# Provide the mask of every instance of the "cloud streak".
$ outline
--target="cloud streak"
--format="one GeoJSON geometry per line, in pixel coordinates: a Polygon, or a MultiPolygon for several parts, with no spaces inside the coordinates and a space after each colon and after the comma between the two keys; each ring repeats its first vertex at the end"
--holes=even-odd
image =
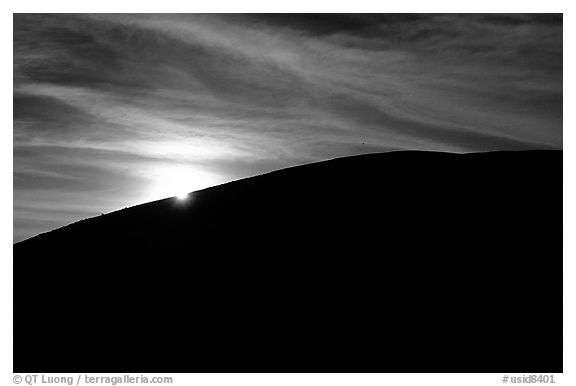
{"type": "MultiPolygon", "coordinates": [[[[51,228],[34,221],[34,208],[54,203],[53,211],[63,204],[54,192],[95,213],[146,201],[157,182],[152,176],[172,167],[190,171],[190,176],[212,174],[209,180],[190,182],[191,189],[293,165],[335,157],[379,151],[414,149],[462,152],[511,149],[562,148],[562,15],[225,15],[117,15],[45,15],[23,14],[14,16],[14,112],[15,240],[51,228]]],[[[63,208],[57,225],[80,218],[87,213],[63,208]]]]}

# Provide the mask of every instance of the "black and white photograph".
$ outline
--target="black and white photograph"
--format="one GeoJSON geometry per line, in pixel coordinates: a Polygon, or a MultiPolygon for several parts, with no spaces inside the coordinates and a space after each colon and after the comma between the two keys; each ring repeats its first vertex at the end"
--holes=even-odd
{"type": "Polygon", "coordinates": [[[65,384],[67,377],[26,378],[26,374],[70,374],[74,385],[107,382],[79,374],[167,374],[200,373],[379,373],[497,373],[492,383],[559,383],[564,370],[563,169],[563,12],[552,13],[13,13],[12,169],[13,376],[24,384],[65,384]]]}

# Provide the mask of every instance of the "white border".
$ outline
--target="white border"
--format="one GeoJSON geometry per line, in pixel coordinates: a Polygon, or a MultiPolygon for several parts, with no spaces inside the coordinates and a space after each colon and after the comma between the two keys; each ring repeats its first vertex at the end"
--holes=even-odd
{"type": "Polygon", "coordinates": [[[525,0],[487,0],[479,1],[437,0],[433,1],[423,0],[393,1],[357,0],[352,1],[308,0],[276,1],[258,0],[212,0],[203,2],[183,0],[142,1],[130,0],[104,0],[93,2],[85,2],[70,0],[45,1],[39,0],[9,0],[9,12],[23,12],[38,13],[53,12],[72,13],[76,12],[113,13],[129,12],[136,13],[254,13],[280,12],[307,13],[463,13],[554,13],[565,12],[570,1],[564,0],[549,0],[545,1],[525,0]]]}
{"type": "MultiPolygon", "coordinates": [[[[570,92],[574,87],[574,76],[572,72],[576,67],[573,51],[569,48],[574,45],[574,20],[567,0],[525,1],[486,0],[473,2],[436,0],[388,2],[371,0],[342,1],[338,3],[328,0],[297,0],[281,2],[266,0],[240,0],[196,2],[188,0],[136,1],[100,0],[93,2],[84,2],[76,0],[58,1],[46,1],[12,0],[4,3],[0,24],[2,31],[2,52],[12,54],[12,12],[27,12],[194,12],[198,13],[241,12],[428,12],[436,13],[449,12],[564,12],[564,60],[565,76],[564,127],[569,129],[564,132],[564,374],[557,374],[556,384],[576,384],[574,343],[576,323],[574,308],[576,303],[574,298],[576,277],[573,263],[576,257],[575,238],[575,208],[574,199],[576,195],[575,172],[576,160],[571,148],[574,141],[574,98],[570,92]]],[[[336,386],[367,385],[381,386],[386,385],[500,385],[503,374],[173,374],[174,384],[255,386],[286,385],[336,386]]],[[[0,165],[2,176],[1,202],[3,206],[0,236],[2,240],[0,256],[0,294],[2,314],[0,320],[0,363],[2,367],[0,384],[13,385],[12,358],[12,184],[12,124],[12,62],[7,54],[0,63],[2,67],[2,119],[0,165]]]]}

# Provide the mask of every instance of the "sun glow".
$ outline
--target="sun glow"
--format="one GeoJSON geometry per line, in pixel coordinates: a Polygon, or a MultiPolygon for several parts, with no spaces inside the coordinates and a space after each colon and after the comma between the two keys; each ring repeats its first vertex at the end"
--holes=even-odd
{"type": "Polygon", "coordinates": [[[165,167],[152,172],[153,184],[150,194],[150,199],[160,199],[170,197],[175,197],[179,200],[184,200],[188,197],[190,192],[202,189],[218,184],[219,180],[214,174],[186,167],[165,167]]]}
{"type": "Polygon", "coordinates": [[[188,193],[180,193],[175,196],[178,200],[184,200],[188,198],[188,193]]]}

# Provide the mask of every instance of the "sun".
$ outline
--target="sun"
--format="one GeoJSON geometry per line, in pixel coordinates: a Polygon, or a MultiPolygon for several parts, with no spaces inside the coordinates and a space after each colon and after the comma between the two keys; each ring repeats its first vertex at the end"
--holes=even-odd
{"type": "Polygon", "coordinates": [[[181,200],[186,200],[188,198],[189,194],[187,193],[180,193],[175,196],[178,200],[183,201],[181,200]]]}
{"type": "Polygon", "coordinates": [[[186,200],[191,192],[209,187],[217,184],[218,180],[214,174],[190,167],[176,166],[178,167],[164,167],[156,169],[151,173],[152,181],[152,187],[150,193],[150,199],[159,199],[173,197],[181,201],[186,200]]]}

